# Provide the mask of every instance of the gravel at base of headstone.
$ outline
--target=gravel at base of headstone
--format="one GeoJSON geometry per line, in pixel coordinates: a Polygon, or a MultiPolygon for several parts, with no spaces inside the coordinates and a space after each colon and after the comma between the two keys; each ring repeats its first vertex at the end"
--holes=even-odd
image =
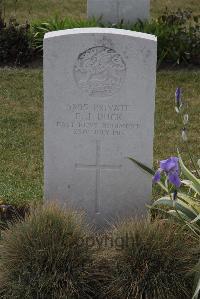
{"type": "Polygon", "coordinates": [[[103,23],[112,24],[119,23],[122,21],[125,23],[133,23],[139,20],[139,19],[143,21],[149,19],[150,15],[150,0],[87,0],[87,14],[88,18],[94,18],[98,19],[100,18],[103,23]]]}
{"type": "Polygon", "coordinates": [[[157,42],[155,36],[117,29],[85,28],[83,29],[73,29],[47,33],[44,40],[44,123],[45,127],[44,136],[45,150],[44,154],[45,166],[45,198],[49,200],[56,200],[86,212],[89,221],[99,226],[125,217],[146,215],[146,204],[150,202],[152,187],[151,178],[129,161],[126,157],[131,156],[151,167],[153,158],[154,115],[155,101],[156,67],[157,42]]]}

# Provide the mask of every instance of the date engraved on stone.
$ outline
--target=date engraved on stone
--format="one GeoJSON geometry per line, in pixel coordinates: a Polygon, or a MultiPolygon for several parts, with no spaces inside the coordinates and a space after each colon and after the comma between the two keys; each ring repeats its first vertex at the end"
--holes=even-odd
{"type": "Polygon", "coordinates": [[[89,49],[80,54],[79,55],[75,64],[74,69],[74,76],[77,86],[82,90],[91,96],[96,97],[104,97],[111,96],[119,90],[125,78],[126,72],[126,65],[121,55],[114,50],[110,48],[103,46],[97,46],[89,49]]]}

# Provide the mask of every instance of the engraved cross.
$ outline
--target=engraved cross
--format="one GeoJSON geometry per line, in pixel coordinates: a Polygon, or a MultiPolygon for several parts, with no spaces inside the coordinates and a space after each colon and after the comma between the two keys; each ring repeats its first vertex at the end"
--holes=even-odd
{"type": "Polygon", "coordinates": [[[96,153],[95,164],[86,164],[76,163],[75,166],[76,168],[81,169],[96,169],[96,180],[95,199],[95,212],[96,214],[100,213],[100,186],[101,172],[103,169],[114,170],[118,170],[123,166],[121,165],[111,165],[101,164],[100,158],[101,152],[101,143],[100,141],[96,141],[96,153]]]}

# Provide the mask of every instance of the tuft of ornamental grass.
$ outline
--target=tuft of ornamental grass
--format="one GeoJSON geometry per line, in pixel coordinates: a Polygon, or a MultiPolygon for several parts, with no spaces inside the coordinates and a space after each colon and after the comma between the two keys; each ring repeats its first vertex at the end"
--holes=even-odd
{"type": "Polygon", "coordinates": [[[165,223],[156,221],[153,224],[146,221],[136,221],[132,220],[123,223],[115,227],[111,234],[113,240],[121,241],[121,248],[113,247],[102,253],[102,268],[109,269],[110,273],[105,275],[104,283],[102,289],[102,298],[123,299],[129,298],[138,299],[175,299],[192,298],[193,279],[191,272],[197,261],[197,257],[194,240],[190,239],[174,224],[165,223]],[[104,263],[107,259],[107,265],[104,263]]]}
{"type": "Polygon", "coordinates": [[[9,226],[11,227],[2,233],[2,239],[0,242],[0,298],[70,298],[94,298],[93,287],[91,284],[90,269],[92,263],[93,251],[83,240],[87,240],[91,234],[90,228],[84,223],[82,215],[77,213],[60,207],[54,204],[35,207],[29,215],[25,217],[25,220],[9,226]]]}

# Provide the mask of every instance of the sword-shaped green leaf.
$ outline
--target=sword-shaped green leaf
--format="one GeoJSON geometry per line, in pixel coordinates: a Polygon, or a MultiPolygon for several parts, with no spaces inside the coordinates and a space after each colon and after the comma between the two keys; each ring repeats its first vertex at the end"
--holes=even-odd
{"type": "Polygon", "coordinates": [[[184,164],[180,155],[179,153],[179,161],[182,172],[186,177],[188,179],[192,182],[195,188],[198,193],[199,195],[200,193],[200,180],[196,178],[194,174],[190,171],[189,170],[184,164]]]}
{"type": "MultiPolygon", "coordinates": [[[[138,166],[138,167],[142,169],[149,174],[153,176],[155,175],[155,171],[144,164],[143,163],[136,160],[134,158],[128,157],[128,159],[138,166]]],[[[165,191],[168,192],[168,190],[162,182],[158,182],[157,184],[165,191]]]]}
{"type": "Polygon", "coordinates": [[[152,204],[152,208],[158,206],[164,206],[175,209],[182,212],[183,213],[191,220],[194,220],[197,216],[197,214],[192,208],[185,204],[180,200],[178,200],[174,201],[167,197],[163,197],[157,200],[152,204]]]}
{"type": "Polygon", "coordinates": [[[155,171],[142,163],[130,157],[127,158],[134,163],[146,172],[153,176],[155,175],[155,171]]]}

